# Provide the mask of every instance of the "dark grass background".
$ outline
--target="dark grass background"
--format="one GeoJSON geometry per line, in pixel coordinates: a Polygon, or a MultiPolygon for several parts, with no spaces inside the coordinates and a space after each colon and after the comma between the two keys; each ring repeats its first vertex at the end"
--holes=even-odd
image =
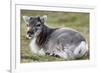
{"type": "MultiPolygon", "coordinates": [[[[47,15],[48,19],[47,17],[47,25],[50,27],[54,27],[52,28],[57,27],[67,27],[75,29],[81,32],[86,39],[89,45],[89,13],[84,13],[80,12],[82,13],[76,12],[60,12],[46,11],[26,10],[21,10],[21,23],[20,27],[21,26],[20,28],[21,32],[21,36],[19,37],[21,37],[20,41],[21,39],[21,44],[20,48],[21,52],[21,63],[37,62],[53,61],[67,61],[64,59],[55,57],[46,55],[47,56],[32,55],[31,50],[30,52],[29,46],[30,40],[25,38],[26,34],[26,27],[25,23],[22,18],[22,16],[40,16],[47,15]]],[[[83,57],[81,58],[75,60],[80,60],[89,59],[89,57],[83,57]]]]}

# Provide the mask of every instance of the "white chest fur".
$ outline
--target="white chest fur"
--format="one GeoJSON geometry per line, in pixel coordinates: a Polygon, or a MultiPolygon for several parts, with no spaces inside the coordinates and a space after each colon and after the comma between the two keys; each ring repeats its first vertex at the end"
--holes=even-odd
{"type": "Polygon", "coordinates": [[[45,55],[45,53],[43,49],[38,47],[38,45],[36,43],[36,38],[33,38],[29,45],[30,47],[30,49],[33,54],[44,55],[45,55]]]}

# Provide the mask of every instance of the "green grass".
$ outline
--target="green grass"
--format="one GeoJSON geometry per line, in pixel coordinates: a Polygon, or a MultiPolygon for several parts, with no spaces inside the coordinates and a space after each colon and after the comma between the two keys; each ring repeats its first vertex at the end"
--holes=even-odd
{"type": "MultiPolygon", "coordinates": [[[[26,39],[26,26],[22,18],[22,16],[26,15],[27,16],[35,16],[40,15],[38,16],[46,15],[48,16],[47,23],[49,27],[67,27],[75,29],[81,32],[86,39],[89,45],[89,13],[69,12],[55,12],[41,11],[37,11],[25,10],[21,10],[21,23],[20,27],[21,25],[20,31],[21,29],[21,37],[20,35],[21,39],[20,38],[21,42],[21,48],[20,46],[21,50],[20,48],[21,52],[21,63],[37,62],[41,62],[54,61],[68,61],[65,59],[60,58],[47,55],[46,56],[32,55],[31,51],[29,50],[29,46],[30,40],[26,39]]],[[[80,58],[75,60],[82,60],[90,58],[88,57],[84,57],[80,58]]]]}

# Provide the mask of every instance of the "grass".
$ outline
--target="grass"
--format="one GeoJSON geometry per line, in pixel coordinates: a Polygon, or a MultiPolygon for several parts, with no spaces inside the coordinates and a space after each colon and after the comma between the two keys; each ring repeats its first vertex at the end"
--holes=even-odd
{"type": "MultiPolygon", "coordinates": [[[[30,40],[26,39],[26,26],[22,18],[22,16],[26,15],[27,16],[35,16],[40,15],[38,16],[46,15],[48,16],[47,23],[49,27],[67,27],[75,29],[81,32],[86,39],[89,45],[89,13],[85,13],[73,12],[56,12],[40,11],[25,10],[21,10],[21,26],[20,24],[21,28],[20,27],[21,31],[21,36],[20,34],[21,40],[20,38],[21,42],[21,48],[20,46],[21,54],[21,63],[37,62],[41,62],[54,61],[68,61],[65,59],[60,58],[47,55],[45,56],[36,55],[32,55],[31,51],[29,50],[29,46],[30,40]]],[[[80,58],[75,60],[82,60],[90,58],[88,57],[84,57],[80,58]]]]}

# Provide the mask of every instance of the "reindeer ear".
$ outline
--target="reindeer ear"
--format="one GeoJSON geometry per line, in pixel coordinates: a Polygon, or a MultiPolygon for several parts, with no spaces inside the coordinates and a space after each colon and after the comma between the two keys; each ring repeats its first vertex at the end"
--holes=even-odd
{"type": "Polygon", "coordinates": [[[24,20],[26,24],[29,24],[29,21],[30,17],[28,16],[23,16],[23,20],[24,20]]]}
{"type": "Polygon", "coordinates": [[[40,19],[41,19],[41,21],[45,23],[47,20],[47,15],[43,15],[40,19]]]}
{"type": "Polygon", "coordinates": [[[43,18],[46,22],[47,20],[47,15],[43,15],[43,18]]]}

